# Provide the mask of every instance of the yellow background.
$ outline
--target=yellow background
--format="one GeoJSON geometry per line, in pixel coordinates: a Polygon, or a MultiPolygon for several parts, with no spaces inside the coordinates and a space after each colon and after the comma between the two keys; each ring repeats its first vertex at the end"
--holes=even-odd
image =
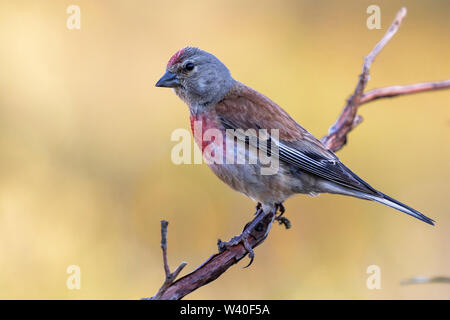
{"type": "MultiPolygon", "coordinates": [[[[373,64],[369,88],[450,78],[450,1],[376,1],[381,8],[381,31],[366,28],[367,8],[374,1],[117,1],[85,0],[35,1],[1,1],[0,13],[0,298],[133,299],[154,295],[163,280],[160,246],[160,219],[169,219],[169,262],[173,269],[183,260],[189,263],[184,271],[191,271],[216,250],[216,238],[228,239],[239,232],[255,211],[252,201],[226,187],[203,165],[175,165],[170,161],[171,133],[178,128],[189,128],[188,109],[170,90],[154,87],[171,55],[185,45],[199,46],[220,58],[230,69],[234,77],[272,98],[313,134],[321,138],[335,120],[356,83],[364,58],[386,31],[397,11],[405,4],[409,12],[400,30],[373,64]],[[81,266],[81,290],[66,289],[66,268],[73,264],[81,266]],[[73,3],[81,7],[81,30],[66,29],[67,7],[73,3]]],[[[243,299],[375,299],[450,298],[449,284],[400,285],[401,280],[417,275],[450,276],[450,214],[449,210],[450,152],[450,90],[377,101],[362,107],[360,114],[366,119],[349,137],[349,145],[337,154],[344,163],[373,186],[437,220],[435,228],[380,204],[340,196],[294,197],[285,202],[293,227],[287,231],[275,224],[267,241],[256,249],[256,259],[252,267],[244,270],[245,260],[212,283],[191,294],[188,298],[243,299]],[[366,289],[366,268],[373,264],[381,266],[382,290],[366,289]]]]}

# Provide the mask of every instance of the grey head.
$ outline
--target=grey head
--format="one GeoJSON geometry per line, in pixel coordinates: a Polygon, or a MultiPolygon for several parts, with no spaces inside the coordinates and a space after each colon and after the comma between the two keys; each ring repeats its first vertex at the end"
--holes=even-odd
{"type": "Polygon", "coordinates": [[[172,56],[167,65],[166,72],[156,84],[157,87],[164,87],[173,88],[176,94],[190,107],[191,111],[197,112],[214,105],[220,101],[226,95],[233,85],[234,81],[227,67],[218,59],[213,55],[196,47],[187,47],[180,50],[172,56]]]}

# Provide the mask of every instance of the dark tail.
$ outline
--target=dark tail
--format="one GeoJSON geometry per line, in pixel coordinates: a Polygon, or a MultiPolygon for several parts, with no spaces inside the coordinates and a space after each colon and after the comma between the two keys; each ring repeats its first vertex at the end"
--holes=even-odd
{"type": "Polygon", "coordinates": [[[434,225],[434,220],[431,219],[424,215],[418,211],[392,198],[380,192],[380,196],[374,196],[370,199],[386,205],[403,212],[428,224],[433,225],[434,225]]]}

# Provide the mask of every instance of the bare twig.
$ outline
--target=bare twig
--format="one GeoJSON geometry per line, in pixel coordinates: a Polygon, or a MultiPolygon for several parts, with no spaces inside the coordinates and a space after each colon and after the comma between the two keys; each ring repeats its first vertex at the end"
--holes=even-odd
{"type": "MultiPolygon", "coordinates": [[[[329,134],[322,138],[322,142],[332,151],[338,151],[346,144],[347,134],[357,126],[362,121],[362,117],[357,114],[358,106],[378,99],[435,90],[450,88],[450,80],[439,82],[422,83],[404,86],[394,86],[377,89],[364,93],[369,77],[369,69],[375,58],[392,38],[398,30],[406,13],[406,9],[402,8],[397,14],[392,24],[386,33],[365,59],[362,71],[353,94],[347,101],[346,105],[336,122],[329,130],[329,134]]],[[[221,252],[214,254],[195,270],[175,281],[174,280],[186,263],[181,264],[174,273],[170,274],[167,263],[167,253],[166,243],[167,221],[164,229],[162,223],[162,240],[161,245],[163,249],[164,265],[166,272],[166,280],[160,290],[152,299],[180,299],[204,285],[216,279],[228,269],[242,259],[248,252],[241,243],[230,247],[221,252]]],[[[264,241],[274,220],[275,212],[267,215],[261,223],[252,231],[248,241],[252,249],[264,241]]]]}
{"type": "Polygon", "coordinates": [[[182,270],[187,264],[186,262],[182,262],[175,270],[172,274],[170,271],[170,268],[168,264],[167,251],[167,231],[169,222],[165,220],[161,220],[161,245],[163,257],[163,261],[165,273],[165,280],[163,284],[155,296],[154,296],[149,299],[158,300],[163,296],[166,291],[172,284],[182,270]]]}
{"type": "Polygon", "coordinates": [[[417,276],[402,281],[401,283],[402,285],[421,284],[435,283],[450,284],[450,277],[438,276],[433,277],[423,276],[417,276]]]}
{"type": "Polygon", "coordinates": [[[450,88],[450,79],[439,82],[433,82],[419,83],[410,85],[400,86],[393,86],[376,89],[374,89],[366,93],[364,93],[360,100],[360,105],[382,98],[389,98],[398,96],[402,95],[418,93],[437,90],[450,88]]]}

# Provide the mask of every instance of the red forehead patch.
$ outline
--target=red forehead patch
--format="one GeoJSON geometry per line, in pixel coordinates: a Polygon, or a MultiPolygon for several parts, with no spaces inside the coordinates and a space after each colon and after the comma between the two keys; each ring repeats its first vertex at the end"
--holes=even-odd
{"type": "Polygon", "coordinates": [[[168,62],[167,66],[169,67],[180,62],[183,54],[185,52],[185,48],[183,48],[177,52],[172,56],[168,62]]]}

